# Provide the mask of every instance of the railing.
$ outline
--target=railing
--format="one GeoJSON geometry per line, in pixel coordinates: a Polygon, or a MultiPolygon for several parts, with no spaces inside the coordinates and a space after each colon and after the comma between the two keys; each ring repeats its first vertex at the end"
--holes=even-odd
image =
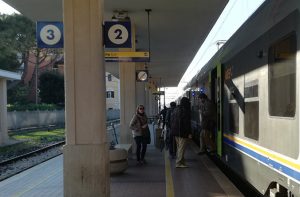
{"type": "Polygon", "coordinates": [[[159,119],[158,116],[148,116],[148,123],[151,124],[153,124],[151,123],[157,124],[159,119]]]}
{"type": "Polygon", "coordinates": [[[113,145],[119,144],[119,137],[118,137],[120,134],[119,127],[120,123],[120,119],[114,119],[116,120],[107,121],[106,123],[107,133],[107,137],[110,143],[110,146],[113,147],[115,146],[113,145]],[[116,131],[118,130],[119,132],[116,131]]]}

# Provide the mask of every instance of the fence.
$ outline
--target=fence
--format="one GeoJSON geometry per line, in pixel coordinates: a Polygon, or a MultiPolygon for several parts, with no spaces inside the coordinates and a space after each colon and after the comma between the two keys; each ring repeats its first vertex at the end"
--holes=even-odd
{"type": "MultiPolygon", "coordinates": [[[[62,125],[62,127],[65,123],[65,111],[63,110],[56,110],[52,111],[18,111],[8,112],[7,115],[8,123],[7,121],[8,127],[8,129],[11,130],[22,128],[37,127],[42,127],[52,125],[62,125]]],[[[120,117],[120,110],[108,110],[106,113],[107,116],[107,120],[119,119],[120,117]]]]}

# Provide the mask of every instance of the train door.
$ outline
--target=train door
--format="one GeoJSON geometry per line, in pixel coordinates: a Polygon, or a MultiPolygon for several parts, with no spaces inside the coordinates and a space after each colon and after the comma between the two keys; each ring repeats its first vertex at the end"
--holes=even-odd
{"type": "Polygon", "coordinates": [[[220,157],[222,154],[222,139],[223,135],[222,130],[222,80],[221,76],[222,76],[221,68],[221,64],[218,64],[216,68],[213,69],[210,76],[211,82],[211,99],[214,103],[216,107],[217,120],[216,135],[216,139],[215,137],[217,148],[217,153],[220,157]]]}

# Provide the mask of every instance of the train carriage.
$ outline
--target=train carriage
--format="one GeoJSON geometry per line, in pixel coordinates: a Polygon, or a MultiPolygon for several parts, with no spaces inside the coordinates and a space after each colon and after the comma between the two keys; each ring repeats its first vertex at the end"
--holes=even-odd
{"type": "Polygon", "coordinates": [[[217,148],[217,155],[220,160],[252,185],[262,194],[267,196],[278,193],[291,196],[300,196],[299,125],[299,88],[300,41],[300,0],[267,0],[226,43],[192,80],[187,86],[192,102],[192,121],[197,142],[199,138],[199,116],[197,94],[204,91],[217,107],[217,123],[215,132],[217,148]]]}

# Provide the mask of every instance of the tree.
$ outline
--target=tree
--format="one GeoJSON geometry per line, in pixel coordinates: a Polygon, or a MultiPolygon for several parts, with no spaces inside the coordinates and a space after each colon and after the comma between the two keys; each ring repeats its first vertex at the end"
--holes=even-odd
{"type": "Polygon", "coordinates": [[[35,24],[23,15],[13,14],[15,15],[8,15],[4,14],[0,16],[0,69],[3,69],[12,71],[16,71],[21,65],[27,61],[29,51],[35,46],[35,24]]]}
{"type": "Polygon", "coordinates": [[[14,86],[14,87],[8,90],[8,94],[7,99],[8,103],[10,103],[27,104],[28,102],[27,95],[28,97],[29,90],[28,86],[27,86],[22,83],[21,82],[18,86],[14,86]]]}
{"type": "MultiPolygon", "coordinates": [[[[30,20],[24,16],[16,14],[10,15],[0,14],[0,69],[12,71],[18,71],[20,68],[23,73],[22,76],[21,81],[15,83],[11,83],[8,85],[8,89],[15,89],[8,92],[8,96],[12,98],[16,95],[16,90],[24,88],[23,86],[28,86],[27,98],[32,100],[32,92],[36,92],[38,84],[39,69],[41,65],[44,68],[48,67],[52,68],[57,60],[62,58],[62,49],[41,49],[37,48],[35,36],[35,23],[30,20]],[[34,73],[27,73],[28,67],[33,65],[35,66],[34,73]],[[19,86],[21,87],[14,87],[19,86]]],[[[39,99],[36,96],[35,100],[37,103],[39,99]]],[[[11,102],[17,99],[10,99],[11,102]]]]}
{"type": "Polygon", "coordinates": [[[0,45],[0,69],[5,70],[11,71],[15,71],[20,67],[20,63],[17,59],[17,54],[10,48],[6,48],[2,45],[0,45]]]}
{"type": "Polygon", "coordinates": [[[39,78],[40,81],[39,86],[40,93],[39,94],[42,103],[55,104],[63,104],[64,102],[64,79],[63,75],[53,72],[43,72],[39,78]]]}

